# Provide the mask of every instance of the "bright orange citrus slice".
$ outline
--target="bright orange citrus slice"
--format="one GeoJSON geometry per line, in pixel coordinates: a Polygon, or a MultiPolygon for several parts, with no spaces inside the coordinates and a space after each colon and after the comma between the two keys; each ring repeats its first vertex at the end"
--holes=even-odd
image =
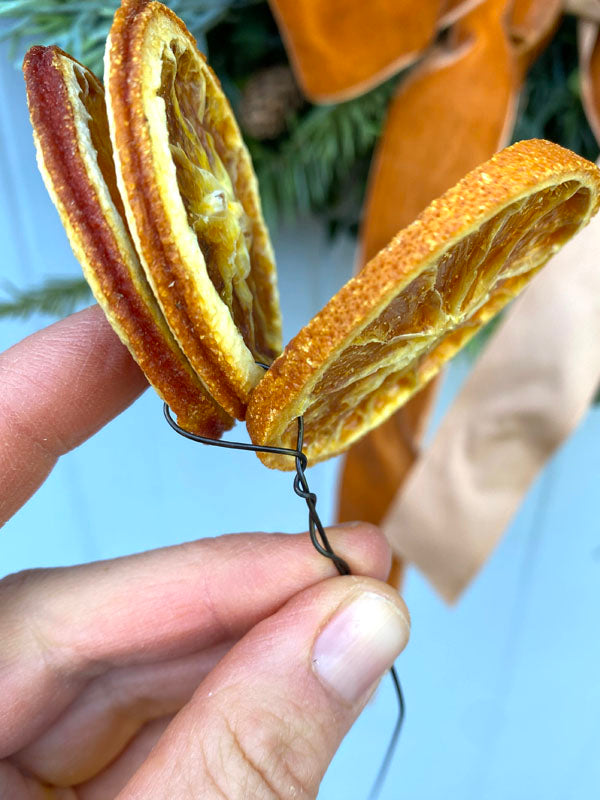
{"type": "Polygon", "coordinates": [[[40,170],[92,291],[116,331],[161,397],[168,402],[183,427],[201,435],[218,437],[233,425],[233,420],[210,396],[176,343],[154,298],[138,259],[125,222],[123,206],[117,187],[102,85],[92,73],[57,47],[34,47],[27,54],[24,66],[29,105],[40,170]]]}
{"type": "Polygon", "coordinates": [[[281,325],[272,248],[261,212],[255,175],[237,124],[218,81],[183,23],[161,3],[144,0],[124,0],[114,19],[107,45],[106,68],[108,114],[121,193],[136,247],[151,286],[173,334],[192,365],[218,403],[231,414],[243,420],[250,391],[264,375],[256,361],[269,363],[281,350],[281,325]]]}
{"type": "MultiPolygon", "coordinates": [[[[552,143],[533,139],[507,148],[471,172],[424,211],[331,299],[324,308],[294,337],[254,391],[248,408],[247,426],[254,443],[294,448],[297,434],[296,417],[305,416],[305,453],[312,464],[340,453],[388,417],[427,382],[493,316],[517,295],[549,258],[595,214],[599,206],[600,170],[593,164],[552,143]]],[[[286,456],[260,455],[264,463],[273,468],[294,469],[293,459],[286,456]]]]}

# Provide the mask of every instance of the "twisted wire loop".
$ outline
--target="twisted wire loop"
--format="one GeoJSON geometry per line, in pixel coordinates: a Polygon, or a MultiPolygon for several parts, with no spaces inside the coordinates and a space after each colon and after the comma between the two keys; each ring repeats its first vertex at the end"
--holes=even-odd
{"type": "MultiPolygon", "coordinates": [[[[295,459],[296,474],[293,483],[293,488],[296,495],[305,500],[308,510],[308,521],[309,533],[313,546],[320,554],[333,562],[340,575],[350,575],[351,571],[346,561],[335,553],[330,543],[316,508],[317,500],[316,494],[310,491],[305,472],[308,461],[303,449],[304,437],[304,421],[302,415],[297,418],[298,431],[296,449],[222,440],[218,440],[192,433],[179,426],[173,417],[166,401],[163,408],[165,418],[171,428],[181,436],[198,443],[229,449],[287,455],[295,459]]],[[[391,666],[390,671],[399,706],[398,717],[383,760],[369,796],[369,800],[376,800],[386,778],[403,724],[405,713],[404,697],[395,667],[391,666]]],[[[268,365],[258,364],[266,369],[268,365]]]]}

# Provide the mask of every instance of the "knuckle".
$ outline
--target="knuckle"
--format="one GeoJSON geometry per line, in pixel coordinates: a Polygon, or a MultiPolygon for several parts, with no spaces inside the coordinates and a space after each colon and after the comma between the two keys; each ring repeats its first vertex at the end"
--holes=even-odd
{"type": "Polygon", "coordinates": [[[37,587],[45,571],[31,569],[9,575],[0,580],[0,605],[2,609],[2,617],[0,621],[0,639],[7,642],[16,639],[31,638],[31,629],[37,616],[36,605],[37,587]]]}
{"type": "Polygon", "coordinates": [[[211,741],[210,752],[205,754],[209,779],[220,792],[220,797],[232,800],[251,797],[261,800],[312,800],[316,798],[321,775],[318,766],[321,760],[317,747],[307,736],[303,736],[300,725],[289,718],[264,709],[250,711],[238,708],[235,712],[224,715],[219,725],[220,735],[211,741]]]}
{"type": "Polygon", "coordinates": [[[7,601],[11,598],[22,594],[26,594],[29,587],[36,582],[40,576],[44,574],[45,570],[39,569],[29,569],[7,575],[0,580],[0,592],[7,601]]]}
{"type": "Polygon", "coordinates": [[[0,604],[3,613],[0,622],[0,641],[15,641],[20,644],[13,649],[27,653],[35,653],[38,665],[49,673],[59,673],[68,659],[64,652],[63,639],[65,626],[64,614],[56,613],[57,579],[60,580],[65,571],[61,567],[51,569],[30,569],[12,574],[0,580],[0,604]]]}

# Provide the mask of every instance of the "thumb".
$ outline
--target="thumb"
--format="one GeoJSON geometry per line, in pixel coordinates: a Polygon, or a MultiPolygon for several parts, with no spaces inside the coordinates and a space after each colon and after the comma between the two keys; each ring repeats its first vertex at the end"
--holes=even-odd
{"type": "Polygon", "coordinates": [[[141,769],[119,796],[119,800],[187,798],[192,785],[195,799],[217,797],[232,800],[244,798],[315,798],[321,779],[340,742],[366,702],[375,685],[407,643],[409,632],[408,614],[402,601],[389,586],[373,579],[349,576],[329,579],[298,594],[272,616],[255,626],[225,657],[200,686],[187,706],[177,715],[141,769]]]}

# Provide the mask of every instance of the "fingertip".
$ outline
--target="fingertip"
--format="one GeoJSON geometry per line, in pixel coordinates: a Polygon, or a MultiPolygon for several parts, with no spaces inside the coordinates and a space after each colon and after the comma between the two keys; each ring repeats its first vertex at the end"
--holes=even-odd
{"type": "Polygon", "coordinates": [[[407,645],[410,634],[410,619],[405,605],[399,596],[386,584],[370,579],[359,578],[352,583],[347,582],[336,608],[319,630],[313,645],[311,660],[315,674],[327,690],[350,704],[364,703],[366,696],[407,645]]]}
{"type": "Polygon", "coordinates": [[[37,332],[0,354],[0,397],[3,413],[0,423],[0,482],[4,490],[0,499],[0,522],[6,521],[31,495],[47,476],[59,456],[76,447],[129,405],[148,386],[145,378],[97,306],[91,306],[37,332]]]}

